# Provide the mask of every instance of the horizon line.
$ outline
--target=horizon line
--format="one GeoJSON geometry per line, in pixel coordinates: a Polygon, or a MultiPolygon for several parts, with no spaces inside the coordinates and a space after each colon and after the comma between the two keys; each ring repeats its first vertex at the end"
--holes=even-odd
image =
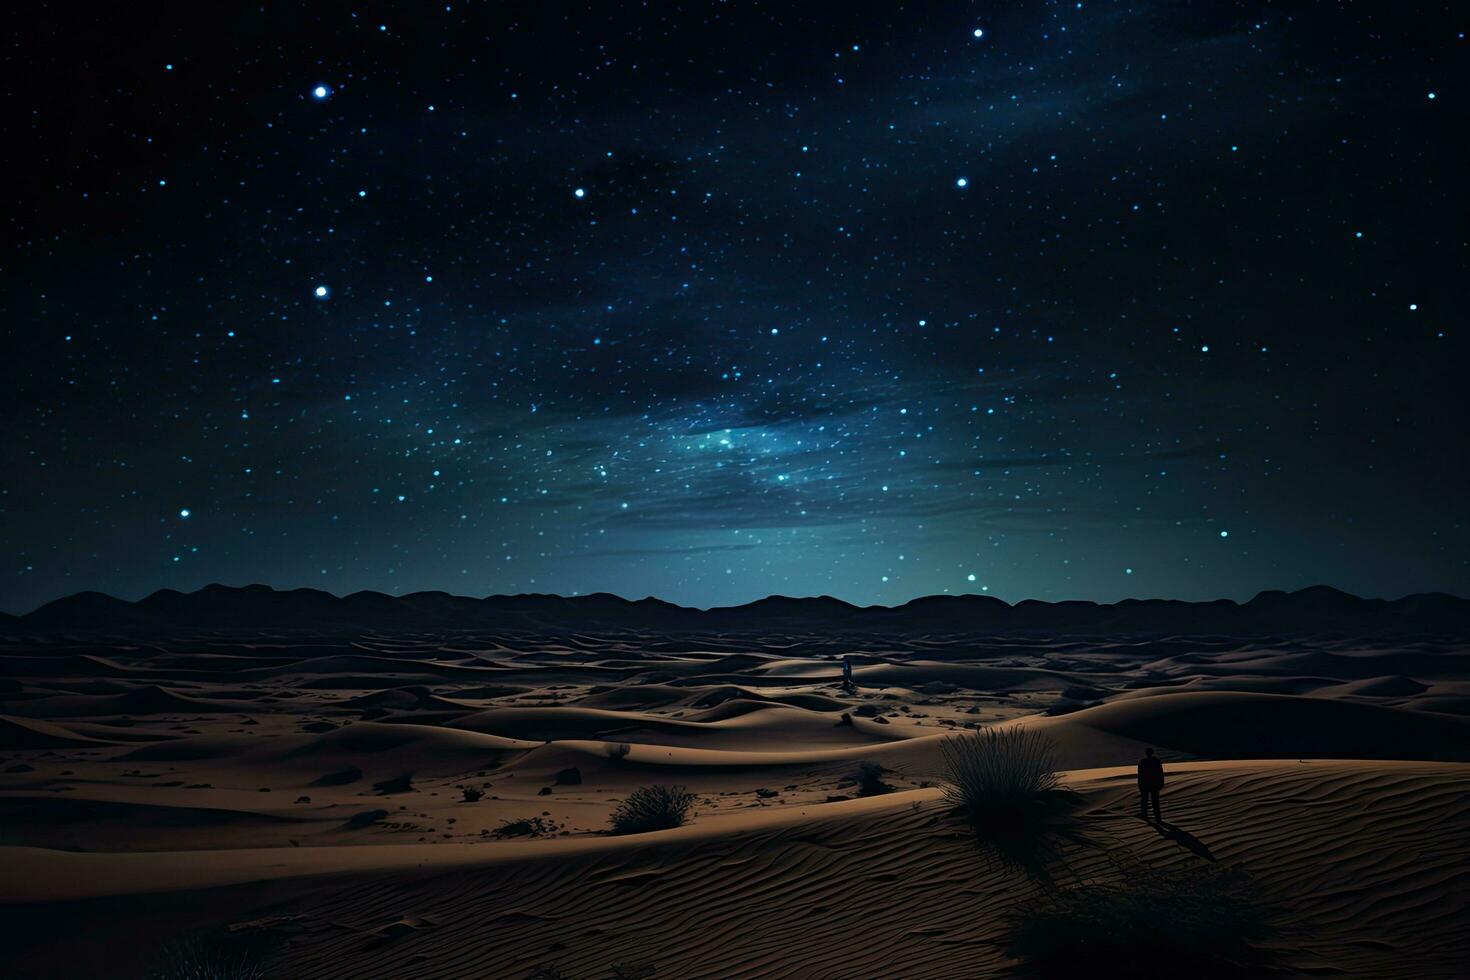
{"type": "Polygon", "coordinates": [[[1131,602],[1169,602],[1193,605],[1231,604],[1241,606],[1272,592],[1288,596],[1311,591],[1324,590],[1363,601],[1395,602],[1422,596],[1440,596],[1466,602],[1466,597],[1438,590],[1406,593],[1395,598],[1361,595],[1322,583],[1291,589],[1268,588],[1259,590],[1246,600],[1218,597],[1210,599],[1184,599],[1165,597],[1127,597],[1112,601],[1076,598],[1060,599],[1023,598],[1011,602],[989,592],[947,592],[921,594],[895,604],[858,604],[827,593],[802,595],[772,593],[737,604],[702,606],[680,604],[652,595],[633,598],[607,590],[568,594],[549,592],[490,593],[479,596],[434,589],[421,589],[399,595],[367,588],[344,593],[308,586],[282,588],[258,582],[238,586],[212,582],[191,591],[162,587],[136,599],[124,599],[96,589],[83,589],[48,600],[24,612],[3,614],[20,620],[56,603],[83,596],[96,595],[115,602],[136,605],[158,595],[168,593],[183,596],[193,596],[209,590],[243,591],[264,589],[275,594],[306,592],[326,595],[338,601],[361,595],[372,595],[394,600],[404,600],[415,596],[438,595],[478,602],[495,599],[546,598],[573,600],[606,597],[630,604],[653,601],[686,611],[703,612],[740,609],[771,600],[809,601],[830,600],[858,610],[897,609],[928,599],[985,599],[1013,608],[1025,603],[1053,605],[1081,603],[1099,606],[1113,606],[1131,602]]]}

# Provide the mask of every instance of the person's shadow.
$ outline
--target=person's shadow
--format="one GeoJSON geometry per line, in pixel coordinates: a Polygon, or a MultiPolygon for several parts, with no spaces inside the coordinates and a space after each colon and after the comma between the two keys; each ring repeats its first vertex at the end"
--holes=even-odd
{"type": "Polygon", "coordinates": [[[1180,845],[1205,860],[1212,862],[1217,860],[1206,844],[1190,833],[1174,825],[1162,820],[1150,821],[1163,839],[1169,840],[1180,845]]]}

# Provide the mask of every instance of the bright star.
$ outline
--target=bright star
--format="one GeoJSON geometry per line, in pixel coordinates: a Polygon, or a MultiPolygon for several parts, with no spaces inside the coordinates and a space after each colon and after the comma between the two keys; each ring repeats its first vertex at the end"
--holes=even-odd
{"type": "Polygon", "coordinates": [[[319,101],[327,99],[332,92],[325,84],[320,84],[313,88],[312,93],[313,98],[319,101]]]}
{"type": "Polygon", "coordinates": [[[575,189],[573,193],[576,198],[581,199],[585,197],[585,189],[579,187],[575,189]]]}
{"type": "Polygon", "coordinates": [[[314,296],[319,299],[325,299],[329,294],[329,288],[323,285],[317,285],[313,291],[314,296]]]}
{"type": "Polygon", "coordinates": [[[972,35],[974,38],[979,39],[983,37],[984,33],[983,29],[977,27],[973,30],[972,35]]]}
{"type": "Polygon", "coordinates": [[[188,519],[191,515],[191,511],[186,508],[179,510],[179,517],[183,519],[188,519]]]}
{"type": "Polygon", "coordinates": [[[1221,538],[1227,538],[1229,535],[1229,531],[1223,530],[1218,533],[1221,538]]]}
{"type": "Polygon", "coordinates": [[[968,178],[961,176],[956,181],[956,186],[960,188],[964,188],[968,186],[968,178]]]}

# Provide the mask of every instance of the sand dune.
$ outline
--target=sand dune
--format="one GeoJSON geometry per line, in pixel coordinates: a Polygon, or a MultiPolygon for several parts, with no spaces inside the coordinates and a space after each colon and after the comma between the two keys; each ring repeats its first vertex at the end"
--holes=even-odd
{"type": "MultiPolygon", "coordinates": [[[[1005,911],[1038,887],[1028,876],[988,860],[929,790],[870,800],[767,812],[740,821],[706,822],[642,839],[588,839],[519,844],[393,846],[210,854],[56,855],[8,850],[3,856],[27,878],[43,867],[58,878],[86,880],[93,895],[159,889],[147,922],[107,922],[102,933],[141,928],[158,937],[158,913],[186,900],[211,903],[234,922],[269,917],[287,938],[281,966],[292,977],[525,977],[536,964],[553,962],[572,975],[594,975],[616,961],[653,961],[663,976],[697,978],[899,976],[955,978],[1010,975],[1004,951],[1005,911]],[[224,885],[275,878],[276,886],[180,893],[186,885],[224,885]]],[[[1128,773],[1103,770],[1073,773],[1069,783],[1084,794],[1087,839],[1058,857],[1057,873],[1080,878],[1116,873],[1116,856],[1170,867],[1205,859],[1243,865],[1282,907],[1279,944],[1285,964],[1308,975],[1453,977],[1465,965],[1462,927],[1470,908],[1470,892],[1457,872],[1470,857],[1470,768],[1452,763],[1198,763],[1175,772],[1167,835],[1133,817],[1128,773]],[[1437,874],[1422,866],[1426,852],[1441,857],[1437,874]]],[[[86,950],[62,949],[54,928],[17,966],[21,977],[59,957],[84,967],[86,950]]]]}
{"type": "Polygon", "coordinates": [[[1470,759],[1470,719],[1352,702],[1263,694],[1204,692],[1163,694],[1100,705],[1065,717],[1068,723],[1193,755],[1212,757],[1235,755],[1257,758],[1346,757],[1392,759],[1416,757],[1430,759],[1470,759]]]}
{"type": "Polygon", "coordinates": [[[0,696],[0,899],[28,939],[8,972],[17,976],[143,975],[168,940],[190,929],[247,923],[278,939],[281,976],[521,977],[548,961],[575,977],[605,977],[612,962],[653,960],[664,977],[1003,977],[1015,972],[1005,952],[1009,913],[1038,886],[1028,875],[984,855],[939,800],[940,741],[970,728],[1019,726],[1046,733],[1082,802],[1075,818],[1089,846],[1067,837],[1060,874],[1109,876],[1131,862],[1240,861],[1283,905],[1280,953],[1306,976],[1454,977],[1469,904],[1464,885],[1470,794],[1470,685],[1457,639],[1317,636],[1151,636],[691,634],[646,635],[628,631],[543,634],[511,631],[262,635],[218,631],[169,637],[25,636],[0,645],[0,663],[18,666],[0,696]],[[620,839],[605,834],[614,807],[639,785],[684,784],[698,796],[691,825],[620,839]],[[1147,744],[1169,762],[1166,835],[1136,820],[1128,767],[1147,744]],[[889,794],[859,797],[859,765],[878,766],[889,794]],[[857,689],[841,687],[841,655],[853,658],[857,689]],[[86,945],[69,941],[76,928],[102,938],[86,945]],[[122,953],[95,953],[109,935],[122,953]]]}
{"type": "Polygon", "coordinates": [[[0,750],[47,749],[71,748],[109,744],[104,741],[84,736],[62,726],[33,719],[0,715],[0,750]]]}

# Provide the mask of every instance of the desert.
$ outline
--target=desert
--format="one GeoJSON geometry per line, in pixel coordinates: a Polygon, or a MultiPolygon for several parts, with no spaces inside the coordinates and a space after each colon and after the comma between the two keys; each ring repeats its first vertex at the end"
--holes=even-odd
{"type": "MultiPolygon", "coordinates": [[[[1057,970],[1016,946],[1024,911],[1045,898],[1135,881],[1188,882],[1227,870],[1246,879],[1269,922],[1220,976],[1462,977],[1470,902],[1470,663],[1464,633],[1468,603],[1439,596],[1378,603],[1323,589],[1223,605],[1015,607],[979,599],[865,609],[823,600],[779,600],[708,612],[597,598],[332,597],[322,593],[216,588],[125,603],[83,596],[7,621],[0,663],[0,851],[11,976],[181,976],[180,961],[234,949],[260,977],[1000,977],[1057,970]],[[942,744],[988,731],[1044,738],[1066,802],[1019,836],[972,828],[950,800],[942,744]],[[641,787],[679,787],[690,799],[680,826],[614,834],[614,814],[641,787]],[[1144,747],[1156,749],[1168,772],[1161,821],[1139,819],[1134,766],[1144,747]]],[[[1088,968],[1099,975],[1155,975],[1102,957],[1088,968]]]]}

